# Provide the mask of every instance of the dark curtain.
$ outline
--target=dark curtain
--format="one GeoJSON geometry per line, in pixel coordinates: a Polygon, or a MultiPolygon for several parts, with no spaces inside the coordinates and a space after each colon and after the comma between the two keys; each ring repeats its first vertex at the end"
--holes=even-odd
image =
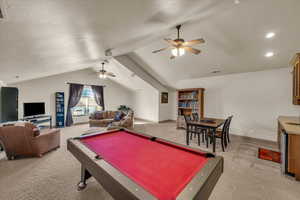
{"type": "Polygon", "coordinates": [[[83,92],[84,85],[76,84],[70,84],[69,92],[69,96],[67,112],[66,121],[66,126],[71,126],[73,123],[73,121],[71,109],[76,106],[79,102],[82,95],[82,90],[83,92]]]}
{"type": "Polygon", "coordinates": [[[104,86],[91,86],[91,87],[93,91],[96,103],[103,108],[104,111],[105,109],[104,102],[103,87],[104,86]]]}

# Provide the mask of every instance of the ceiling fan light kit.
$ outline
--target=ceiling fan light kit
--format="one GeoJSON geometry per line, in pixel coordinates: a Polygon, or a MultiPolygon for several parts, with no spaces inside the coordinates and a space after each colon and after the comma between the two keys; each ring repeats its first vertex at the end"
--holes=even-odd
{"type": "Polygon", "coordinates": [[[177,25],[179,26],[176,26],[177,32],[177,39],[174,40],[170,39],[164,39],[165,41],[169,43],[170,46],[157,50],[153,51],[153,53],[157,53],[165,50],[170,48],[171,46],[171,55],[170,59],[174,59],[175,57],[182,56],[184,55],[186,51],[187,51],[193,54],[197,55],[202,52],[201,51],[197,49],[190,47],[193,45],[200,44],[205,42],[203,38],[199,39],[193,40],[187,42],[186,43],[184,39],[180,38],[180,31],[181,25],[177,25]]]}
{"type": "Polygon", "coordinates": [[[176,57],[179,56],[183,56],[185,53],[185,49],[183,48],[175,48],[171,50],[172,55],[176,57]]]}
{"type": "Polygon", "coordinates": [[[100,73],[99,76],[100,79],[106,79],[107,78],[106,74],[100,73]]]}
{"type": "Polygon", "coordinates": [[[109,77],[116,77],[116,75],[111,72],[107,72],[104,68],[104,66],[105,62],[109,62],[107,61],[103,62],[102,63],[102,68],[101,69],[98,73],[99,78],[101,79],[105,79],[109,77]]]}

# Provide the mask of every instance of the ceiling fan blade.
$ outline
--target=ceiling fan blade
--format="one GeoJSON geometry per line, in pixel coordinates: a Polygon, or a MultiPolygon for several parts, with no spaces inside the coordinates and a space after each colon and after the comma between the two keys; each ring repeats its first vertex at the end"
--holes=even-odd
{"type": "Polygon", "coordinates": [[[106,75],[113,77],[116,77],[116,75],[111,72],[106,72],[106,75]]]}
{"type": "Polygon", "coordinates": [[[166,47],[158,50],[152,51],[152,53],[157,53],[165,50],[169,48],[170,47],[166,47]]]}
{"type": "Polygon", "coordinates": [[[175,59],[175,56],[172,55],[170,58],[171,59],[175,59]]]}
{"type": "Polygon", "coordinates": [[[177,42],[173,41],[175,40],[170,39],[166,38],[168,39],[164,39],[164,40],[173,46],[177,47],[176,46],[178,45],[177,42]]]}
{"type": "Polygon", "coordinates": [[[98,73],[98,71],[92,71],[88,73],[90,74],[88,75],[95,75],[93,74],[98,73]]]}
{"type": "Polygon", "coordinates": [[[196,55],[199,55],[197,54],[201,53],[201,51],[197,49],[189,47],[184,47],[184,49],[196,55]]]}
{"type": "Polygon", "coordinates": [[[201,38],[202,39],[198,39],[189,41],[183,43],[184,46],[189,46],[198,44],[205,43],[205,40],[201,38]]]}

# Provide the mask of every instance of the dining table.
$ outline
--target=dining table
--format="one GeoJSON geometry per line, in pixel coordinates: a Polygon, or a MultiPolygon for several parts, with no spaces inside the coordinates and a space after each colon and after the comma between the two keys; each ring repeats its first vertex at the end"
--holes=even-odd
{"type": "Polygon", "coordinates": [[[188,121],[186,129],[186,144],[189,145],[190,132],[191,133],[193,133],[195,129],[191,128],[193,127],[201,129],[206,129],[210,131],[211,131],[212,137],[213,148],[213,152],[215,153],[216,147],[216,140],[215,136],[217,128],[221,127],[225,122],[225,119],[215,118],[201,118],[198,120],[194,120],[188,121]]]}

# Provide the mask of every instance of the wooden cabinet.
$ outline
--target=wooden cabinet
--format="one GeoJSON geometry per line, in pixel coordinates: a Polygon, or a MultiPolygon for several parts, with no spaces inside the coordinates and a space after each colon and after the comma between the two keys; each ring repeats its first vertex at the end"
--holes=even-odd
{"type": "Polygon", "coordinates": [[[198,113],[199,117],[203,117],[204,115],[204,93],[205,89],[203,88],[190,88],[188,89],[182,89],[177,91],[177,115],[178,113],[177,122],[177,128],[185,128],[185,124],[184,115],[192,115],[192,113],[198,113]]]}
{"type": "Polygon", "coordinates": [[[296,105],[300,105],[300,53],[297,53],[293,58],[290,64],[293,68],[293,104],[296,105]]]}
{"type": "Polygon", "coordinates": [[[17,88],[9,87],[0,87],[0,122],[17,121],[18,119],[18,90],[17,88]]]}
{"type": "Polygon", "coordinates": [[[296,180],[300,181],[300,124],[299,117],[292,117],[282,116],[278,118],[278,139],[279,147],[281,151],[282,161],[282,165],[283,173],[284,173],[295,176],[296,180]]]}

